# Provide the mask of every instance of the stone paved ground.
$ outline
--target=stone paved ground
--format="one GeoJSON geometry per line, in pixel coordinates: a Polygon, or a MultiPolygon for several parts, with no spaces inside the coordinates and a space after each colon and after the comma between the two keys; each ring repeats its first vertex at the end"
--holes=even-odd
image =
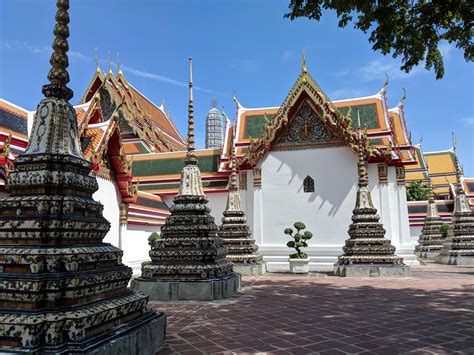
{"type": "Polygon", "coordinates": [[[398,354],[402,353],[419,354],[474,354],[474,268],[431,265],[413,268],[413,277],[406,279],[347,279],[330,276],[326,273],[314,273],[308,276],[296,276],[288,274],[269,274],[258,277],[245,277],[242,292],[229,300],[213,302],[171,303],[152,303],[154,307],[168,314],[167,345],[159,354],[365,354],[398,354]]]}

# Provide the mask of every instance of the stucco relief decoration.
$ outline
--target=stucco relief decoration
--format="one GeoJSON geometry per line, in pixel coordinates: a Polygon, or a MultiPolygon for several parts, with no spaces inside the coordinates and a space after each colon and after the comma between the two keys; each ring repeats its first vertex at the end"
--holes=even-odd
{"type": "Polygon", "coordinates": [[[253,171],[253,183],[255,188],[261,188],[262,184],[261,180],[262,178],[261,173],[262,175],[261,168],[254,168],[253,171]]]}
{"type": "Polygon", "coordinates": [[[102,87],[99,92],[100,96],[100,105],[104,121],[108,120],[112,115],[116,108],[116,104],[115,103],[112,99],[110,94],[106,88],[102,87]]]}
{"type": "Polygon", "coordinates": [[[387,184],[388,182],[388,168],[386,164],[379,164],[378,166],[378,170],[379,184],[387,184]]]}
{"type": "Polygon", "coordinates": [[[405,185],[405,169],[402,165],[401,167],[396,167],[396,174],[397,184],[400,185],[405,185]]]}
{"type": "Polygon", "coordinates": [[[241,171],[239,174],[239,190],[243,191],[247,190],[247,172],[245,171],[241,171]]]}
{"type": "Polygon", "coordinates": [[[289,146],[303,144],[307,144],[311,145],[316,144],[325,144],[333,142],[341,142],[338,138],[327,126],[313,110],[307,101],[305,101],[300,108],[296,115],[291,122],[278,144],[280,146],[289,146]]]}

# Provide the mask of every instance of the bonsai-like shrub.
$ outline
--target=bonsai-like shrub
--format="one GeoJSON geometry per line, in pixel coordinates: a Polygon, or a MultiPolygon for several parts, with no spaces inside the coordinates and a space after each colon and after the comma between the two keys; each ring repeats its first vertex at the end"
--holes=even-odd
{"type": "Polygon", "coordinates": [[[148,244],[151,246],[149,247],[153,247],[155,242],[160,238],[160,234],[156,232],[152,232],[148,238],[148,244]]]}
{"type": "Polygon", "coordinates": [[[289,255],[290,258],[299,259],[305,259],[309,256],[306,253],[302,252],[301,248],[308,247],[307,240],[311,239],[314,235],[309,231],[303,231],[306,227],[304,223],[300,222],[294,223],[294,227],[297,231],[295,235],[292,228],[285,228],[284,233],[288,235],[295,240],[288,241],[287,246],[290,248],[294,248],[297,252],[289,255]]]}
{"type": "Polygon", "coordinates": [[[447,224],[442,224],[439,229],[441,233],[443,238],[446,238],[448,235],[449,229],[449,225],[447,224]]]}

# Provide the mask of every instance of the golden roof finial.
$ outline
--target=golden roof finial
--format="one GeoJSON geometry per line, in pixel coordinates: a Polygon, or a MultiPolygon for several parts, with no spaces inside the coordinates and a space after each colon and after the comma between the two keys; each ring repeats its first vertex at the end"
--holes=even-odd
{"type": "Polygon", "coordinates": [[[96,68],[96,72],[99,73],[101,72],[99,64],[98,53],[98,51],[96,47],[95,49],[95,58],[96,68]]]}
{"type": "Polygon", "coordinates": [[[407,92],[405,88],[403,88],[403,91],[404,93],[401,99],[400,100],[399,105],[402,106],[403,106],[404,102],[407,98],[407,92]]]}
{"type": "Polygon", "coordinates": [[[57,1],[56,23],[54,30],[55,37],[52,45],[53,51],[50,60],[51,68],[48,75],[49,84],[43,86],[42,91],[46,97],[52,97],[60,99],[70,100],[73,96],[73,91],[67,87],[67,83],[70,81],[67,69],[69,65],[68,57],[67,53],[69,49],[67,38],[69,37],[69,16],[68,12],[69,6],[69,0],[57,1]]]}
{"type": "Polygon", "coordinates": [[[302,52],[301,68],[303,73],[306,73],[307,71],[305,57],[305,52],[303,47],[302,52]]]}
{"type": "Polygon", "coordinates": [[[231,154],[231,161],[232,167],[230,179],[229,190],[232,191],[237,191],[238,189],[237,176],[237,161],[235,145],[234,134],[232,131],[231,154]]]}
{"type": "Polygon", "coordinates": [[[108,70],[108,74],[113,75],[112,69],[111,68],[110,55],[110,51],[108,51],[107,58],[108,70]]]}
{"type": "Polygon", "coordinates": [[[119,60],[119,54],[117,51],[116,58],[117,58],[116,61],[117,66],[118,70],[118,75],[123,75],[123,72],[122,72],[119,60]]]}
{"type": "Polygon", "coordinates": [[[452,132],[452,140],[454,156],[454,163],[456,171],[456,175],[457,185],[458,189],[462,189],[461,182],[462,172],[459,161],[457,156],[456,145],[457,144],[455,134],[456,133],[452,132]]]}
{"type": "Polygon", "coordinates": [[[386,80],[383,86],[382,90],[385,91],[389,84],[389,77],[387,73],[385,73],[386,80]]]}
{"type": "Polygon", "coordinates": [[[193,58],[189,57],[189,93],[188,116],[188,123],[187,146],[187,152],[185,162],[186,165],[196,165],[197,161],[195,153],[195,145],[194,122],[194,117],[193,96],[193,92],[192,87],[193,89],[192,76],[192,59],[193,58]]]}

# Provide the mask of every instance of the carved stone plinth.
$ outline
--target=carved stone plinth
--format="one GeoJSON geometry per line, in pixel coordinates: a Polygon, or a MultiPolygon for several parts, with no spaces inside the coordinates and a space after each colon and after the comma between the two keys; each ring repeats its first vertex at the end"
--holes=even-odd
{"type": "Polygon", "coordinates": [[[384,277],[388,278],[393,277],[411,277],[411,271],[409,267],[405,265],[360,265],[340,265],[335,268],[334,272],[335,276],[348,277],[384,277]]]}
{"type": "Polygon", "coordinates": [[[266,263],[262,262],[261,263],[253,264],[238,263],[234,263],[233,267],[234,271],[235,272],[243,276],[257,276],[265,274],[267,270],[266,267],[266,263]]]}
{"type": "Polygon", "coordinates": [[[95,177],[91,176],[91,163],[83,159],[79,143],[75,110],[68,101],[73,93],[65,84],[70,80],[66,69],[69,31],[68,0],[58,0],[53,54],[50,61],[52,67],[48,77],[51,83],[43,87],[44,98],[38,105],[27,150],[16,159],[15,168],[8,177],[7,186],[11,195],[0,200],[0,347],[2,353],[98,353],[155,354],[163,346],[166,320],[163,314],[146,308],[148,298],[144,294],[130,291],[127,286],[133,271],[121,262],[123,251],[102,241],[111,225],[102,215],[103,206],[91,197],[99,187],[95,177]],[[154,335],[155,340],[143,340],[154,335]]]}
{"type": "Polygon", "coordinates": [[[144,278],[140,278],[132,279],[131,286],[134,290],[140,291],[148,295],[152,301],[179,301],[183,300],[202,301],[210,301],[229,298],[240,290],[240,276],[234,272],[224,277],[214,279],[196,280],[160,280],[144,278]]]}

